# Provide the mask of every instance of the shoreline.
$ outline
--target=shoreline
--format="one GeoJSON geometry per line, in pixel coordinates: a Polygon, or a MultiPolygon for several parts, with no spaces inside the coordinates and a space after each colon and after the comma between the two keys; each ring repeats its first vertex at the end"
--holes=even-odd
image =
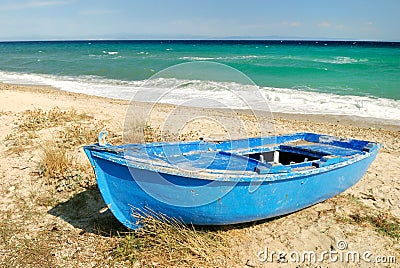
{"type": "MultiPolygon", "coordinates": [[[[309,121],[318,123],[339,124],[347,126],[352,126],[366,128],[379,128],[396,131],[400,131],[400,120],[395,121],[395,120],[359,116],[355,115],[329,114],[286,113],[282,112],[271,112],[272,118],[277,119],[300,121],[309,121]]],[[[17,84],[0,82],[0,90],[12,90],[55,95],[62,95],[72,97],[79,97],[95,99],[122,104],[128,106],[131,102],[131,101],[115,98],[105,97],[61,90],[52,86],[45,85],[23,84],[17,84]]],[[[178,107],[175,104],[159,103],[160,107],[178,107]]],[[[236,112],[243,114],[248,114],[250,110],[240,109],[235,109],[236,112]]],[[[188,109],[207,109],[205,108],[184,106],[188,109]]],[[[218,109],[209,109],[210,110],[226,111],[228,109],[220,108],[218,109]]],[[[141,103],[142,106],[155,105],[152,103],[141,103]]]]}
{"type": "Polygon", "coordinates": [[[315,122],[324,123],[332,123],[336,124],[337,123],[348,126],[353,126],[367,128],[379,128],[391,130],[400,130],[400,124],[393,123],[393,120],[383,119],[378,118],[364,117],[352,115],[344,115],[322,114],[302,114],[280,113],[275,113],[279,118],[291,120],[302,121],[307,120],[315,122]]]}

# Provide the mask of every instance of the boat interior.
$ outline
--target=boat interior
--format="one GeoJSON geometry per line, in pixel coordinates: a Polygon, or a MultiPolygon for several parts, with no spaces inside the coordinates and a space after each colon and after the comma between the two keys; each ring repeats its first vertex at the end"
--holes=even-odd
{"type": "Polygon", "coordinates": [[[242,172],[254,172],[261,174],[282,173],[323,167],[343,162],[360,155],[364,155],[374,149],[377,144],[359,140],[346,139],[310,133],[297,133],[297,134],[256,138],[212,142],[208,141],[157,143],[152,143],[143,145],[133,144],[118,146],[110,146],[108,151],[123,155],[128,162],[144,165],[148,164],[154,166],[170,168],[176,168],[195,171],[200,170],[206,170],[213,173],[242,172]]]}

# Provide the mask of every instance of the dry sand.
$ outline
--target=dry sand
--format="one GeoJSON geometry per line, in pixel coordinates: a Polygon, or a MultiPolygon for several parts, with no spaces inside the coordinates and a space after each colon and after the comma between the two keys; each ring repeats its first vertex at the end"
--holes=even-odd
{"type": "MultiPolygon", "coordinates": [[[[226,232],[231,242],[230,254],[224,261],[227,267],[366,267],[397,267],[400,263],[400,248],[398,235],[387,235],[390,226],[399,234],[398,223],[400,219],[400,127],[396,126],[354,118],[328,116],[280,115],[275,116],[275,133],[279,134],[306,131],[384,142],[384,146],[362,180],[343,194],[301,211],[276,219],[230,227],[226,232]],[[357,263],[340,261],[340,254],[338,261],[310,262],[289,262],[304,251],[314,251],[319,258],[323,251],[344,253],[349,252],[372,253],[366,256],[372,260],[377,256],[394,256],[397,263],[375,264],[361,260],[357,263]],[[277,262],[277,255],[271,255],[272,251],[288,253],[285,258],[289,263],[277,262]],[[348,246],[345,250],[338,250],[343,243],[348,246]],[[263,260],[268,250],[268,260],[263,260]]],[[[10,135],[18,130],[18,122],[25,111],[41,108],[44,112],[58,106],[61,110],[74,110],[92,116],[94,121],[103,122],[106,128],[116,136],[121,135],[129,102],[58,91],[47,87],[0,84],[0,177],[1,240],[0,247],[0,266],[22,267],[33,266],[89,267],[94,266],[102,267],[111,263],[116,266],[124,266],[124,263],[113,262],[111,252],[119,238],[114,235],[107,234],[107,228],[103,228],[101,233],[94,227],[104,224],[119,225],[108,212],[98,213],[104,205],[95,186],[79,188],[69,191],[57,190],[37,174],[43,151],[41,145],[48,140],[54,140],[59,127],[42,130],[32,143],[23,148],[13,149],[9,142],[10,135]]],[[[195,123],[185,127],[181,136],[188,138],[194,137],[219,138],[224,137],[224,131],[211,122],[195,123]]],[[[153,114],[152,128],[157,129],[173,106],[161,105],[153,114]]],[[[78,161],[88,164],[81,150],[77,149],[78,161]]],[[[148,104],[136,104],[137,111],[148,106],[148,104]]],[[[190,114],[195,110],[187,108],[180,114],[190,114]]],[[[248,132],[252,132],[250,124],[245,127],[248,132]]],[[[223,111],[213,111],[223,117],[223,111]]],[[[245,121],[247,115],[240,115],[245,121]]]]}

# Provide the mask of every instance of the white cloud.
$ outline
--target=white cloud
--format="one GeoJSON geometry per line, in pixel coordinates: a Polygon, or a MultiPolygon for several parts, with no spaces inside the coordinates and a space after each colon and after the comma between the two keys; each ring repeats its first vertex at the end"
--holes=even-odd
{"type": "Polygon", "coordinates": [[[0,3],[0,10],[14,10],[23,9],[36,8],[52,6],[67,4],[67,2],[65,1],[51,0],[47,0],[49,1],[26,1],[21,3],[5,4],[1,5],[0,3]]]}
{"type": "Polygon", "coordinates": [[[293,21],[287,22],[289,21],[284,21],[282,24],[285,26],[294,27],[298,27],[302,25],[302,23],[297,21],[293,21]]]}
{"type": "Polygon", "coordinates": [[[112,10],[98,9],[100,10],[93,9],[95,10],[82,10],[78,13],[81,15],[89,16],[93,16],[109,14],[113,13],[113,11],[112,10]]]}
{"type": "Polygon", "coordinates": [[[331,27],[333,25],[331,23],[327,21],[324,21],[317,24],[318,27],[327,28],[331,27]]]}

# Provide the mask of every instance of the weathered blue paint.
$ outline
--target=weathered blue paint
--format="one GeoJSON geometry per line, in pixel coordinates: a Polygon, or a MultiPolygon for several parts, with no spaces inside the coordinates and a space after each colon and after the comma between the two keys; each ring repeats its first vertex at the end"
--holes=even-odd
{"type": "Polygon", "coordinates": [[[117,146],[93,144],[85,147],[85,151],[95,171],[99,188],[105,202],[118,220],[129,228],[134,229],[139,227],[132,216],[132,208],[142,209],[148,207],[155,211],[180,219],[187,223],[202,225],[213,225],[232,224],[253,221],[291,213],[325,200],[342,192],[359,181],[377,155],[380,145],[371,142],[310,133],[297,133],[297,134],[217,142],[195,141],[196,142],[136,144],[117,146]],[[269,159],[275,150],[281,154],[298,159],[293,163],[274,163],[269,159]],[[263,157],[259,159],[253,159],[262,153],[263,157]]]}

